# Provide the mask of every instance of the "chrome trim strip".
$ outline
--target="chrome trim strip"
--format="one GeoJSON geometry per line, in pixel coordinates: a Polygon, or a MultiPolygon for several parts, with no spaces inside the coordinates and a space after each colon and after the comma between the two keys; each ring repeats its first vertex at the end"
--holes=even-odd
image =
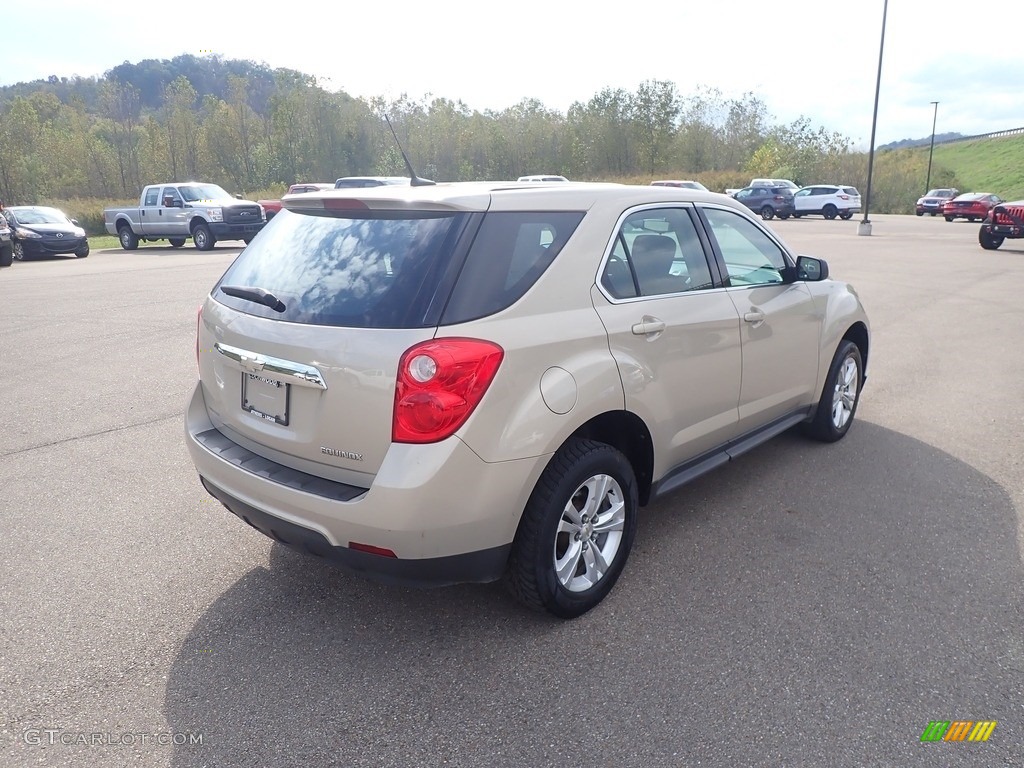
{"type": "Polygon", "coordinates": [[[253,352],[218,342],[213,346],[218,353],[235,362],[241,370],[251,373],[272,373],[289,379],[289,383],[325,390],[327,389],[326,383],[318,369],[311,366],[253,352]]]}

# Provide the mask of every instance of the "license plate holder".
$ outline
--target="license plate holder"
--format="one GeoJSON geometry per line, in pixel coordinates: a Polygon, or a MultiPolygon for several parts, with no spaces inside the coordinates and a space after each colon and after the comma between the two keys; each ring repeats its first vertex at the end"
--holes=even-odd
{"type": "Polygon", "coordinates": [[[290,384],[274,380],[258,374],[242,372],[241,403],[242,409],[263,420],[287,426],[289,422],[290,384]]]}

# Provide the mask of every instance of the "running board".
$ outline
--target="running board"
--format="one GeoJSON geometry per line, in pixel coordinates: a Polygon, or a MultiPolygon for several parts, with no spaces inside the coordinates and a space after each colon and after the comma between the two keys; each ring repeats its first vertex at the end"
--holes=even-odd
{"type": "Polygon", "coordinates": [[[802,409],[779,419],[725,444],[721,447],[689,461],[670,471],[663,479],[652,486],[650,500],[676,490],[718,467],[764,443],[802,422],[806,421],[810,413],[810,409],[802,409]]]}

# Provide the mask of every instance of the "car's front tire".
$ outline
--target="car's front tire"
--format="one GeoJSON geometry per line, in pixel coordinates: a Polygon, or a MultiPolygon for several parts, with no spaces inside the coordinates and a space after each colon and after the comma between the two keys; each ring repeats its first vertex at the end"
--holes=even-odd
{"type": "Polygon", "coordinates": [[[90,252],[90,247],[87,242],[83,247],[75,251],[76,258],[85,258],[89,256],[90,252]]]}
{"type": "Polygon", "coordinates": [[[537,483],[523,513],[513,545],[505,581],[513,595],[530,608],[551,613],[561,618],[576,618],[594,607],[611,591],[625,564],[636,532],[638,500],[637,484],[632,467],[624,455],[610,445],[590,440],[572,439],[553,456],[537,483]]]}
{"type": "Polygon", "coordinates": [[[764,205],[760,210],[760,214],[763,220],[770,220],[775,217],[775,212],[773,208],[768,205],[764,205]]]}
{"type": "Polygon", "coordinates": [[[979,231],[979,243],[983,249],[990,250],[996,250],[1001,246],[1005,238],[999,235],[994,235],[991,233],[986,231],[983,226],[979,231]]]}
{"type": "Polygon", "coordinates": [[[14,241],[12,247],[13,259],[20,261],[26,260],[27,254],[23,245],[20,241],[14,241]]]}
{"type": "Polygon", "coordinates": [[[924,215],[924,212],[919,210],[915,212],[917,216],[920,217],[924,215]]]}
{"type": "Polygon", "coordinates": [[[193,231],[193,241],[196,249],[202,251],[206,251],[210,250],[214,247],[215,241],[209,227],[205,224],[198,224],[193,231]]]}
{"type": "Polygon", "coordinates": [[[834,442],[843,438],[852,424],[859,400],[859,396],[863,382],[863,365],[860,349],[852,341],[842,340],[834,356],[818,405],[812,420],[804,425],[804,431],[809,437],[825,442],[834,442]]]}

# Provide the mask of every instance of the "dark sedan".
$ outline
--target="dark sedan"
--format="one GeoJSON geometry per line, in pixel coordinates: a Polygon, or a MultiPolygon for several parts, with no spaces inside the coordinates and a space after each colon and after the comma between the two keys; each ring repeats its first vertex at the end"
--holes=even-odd
{"type": "Polygon", "coordinates": [[[39,206],[12,206],[3,210],[12,231],[13,255],[16,260],[48,255],[73,254],[79,258],[88,257],[90,250],[85,230],[58,209],[39,206]]]}
{"type": "Polygon", "coordinates": [[[794,213],[794,197],[793,192],[789,187],[777,186],[772,187],[752,186],[738,190],[733,196],[738,201],[742,203],[766,220],[770,220],[776,216],[781,219],[786,219],[794,213]]]}
{"type": "Polygon", "coordinates": [[[942,207],[942,212],[946,221],[952,222],[957,218],[966,218],[970,223],[979,220],[984,220],[995,205],[1004,202],[999,196],[989,193],[964,193],[945,203],[942,207]]]}
{"type": "Polygon", "coordinates": [[[915,212],[917,216],[922,216],[927,213],[933,216],[942,213],[942,206],[949,200],[953,199],[959,194],[959,190],[952,188],[940,188],[930,190],[923,196],[917,200],[915,207],[915,212]]]}

